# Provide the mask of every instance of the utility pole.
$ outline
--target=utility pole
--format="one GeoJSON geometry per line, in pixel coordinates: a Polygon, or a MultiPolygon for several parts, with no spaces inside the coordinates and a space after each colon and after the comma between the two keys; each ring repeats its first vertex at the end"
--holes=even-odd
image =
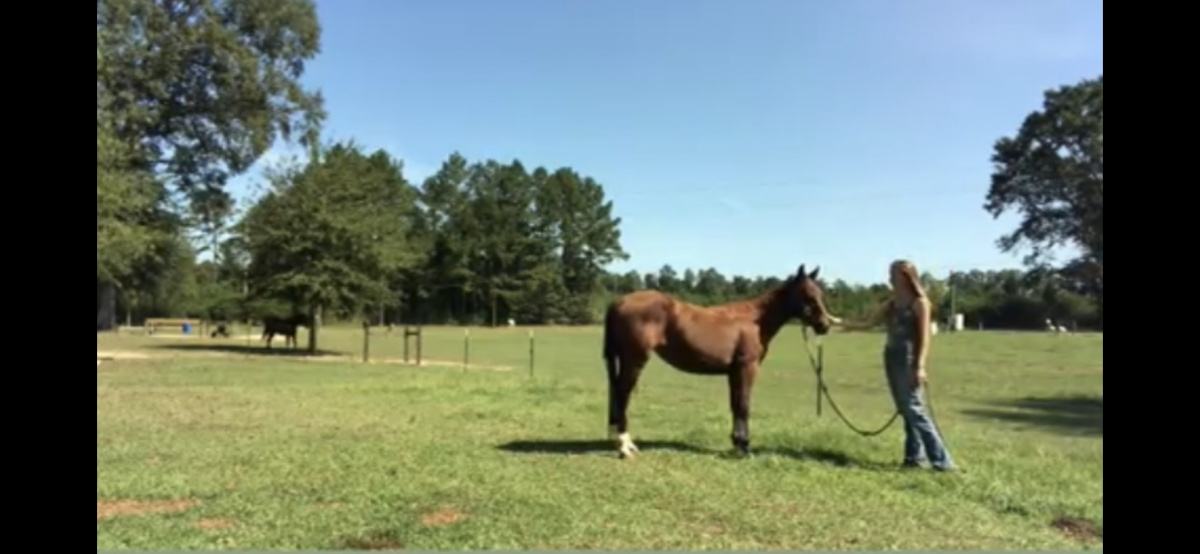
{"type": "Polygon", "coordinates": [[[957,306],[956,289],[954,279],[954,272],[951,271],[947,280],[947,284],[949,288],[950,301],[949,320],[947,323],[952,332],[957,332],[958,330],[955,325],[957,318],[957,306]]]}

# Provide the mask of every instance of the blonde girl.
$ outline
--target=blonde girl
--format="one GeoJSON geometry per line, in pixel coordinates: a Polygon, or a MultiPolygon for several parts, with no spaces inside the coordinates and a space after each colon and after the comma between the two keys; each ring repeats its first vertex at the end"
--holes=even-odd
{"type": "Polygon", "coordinates": [[[927,410],[922,395],[927,376],[926,363],[928,357],[931,335],[931,303],[919,279],[917,269],[911,261],[895,260],[890,267],[891,297],[866,321],[859,323],[843,323],[843,327],[849,329],[869,329],[880,323],[887,323],[886,341],[883,352],[884,367],[894,402],[904,421],[905,435],[903,468],[916,468],[927,460],[936,471],[953,471],[955,466],[942,438],[927,410]]]}

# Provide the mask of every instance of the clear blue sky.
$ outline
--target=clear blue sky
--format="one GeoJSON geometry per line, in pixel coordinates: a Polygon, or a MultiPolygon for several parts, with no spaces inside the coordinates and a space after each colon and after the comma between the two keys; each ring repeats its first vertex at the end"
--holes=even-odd
{"type": "MultiPolygon", "coordinates": [[[[476,0],[319,0],[323,53],[308,67],[305,82],[324,91],[330,116],[327,139],[351,138],[404,159],[409,179],[419,183],[456,149],[471,160],[518,158],[528,166],[570,166],[601,181],[622,220],[623,243],[632,258],[610,269],[655,271],[660,267],[715,267],[723,272],[784,276],[801,263],[822,266],[824,276],[856,282],[882,282],[890,259],[906,256],[937,276],[961,268],[993,269],[1019,266],[1019,255],[1000,254],[993,242],[1016,224],[1016,216],[994,220],[982,208],[989,180],[991,146],[998,137],[1013,134],[1029,111],[1039,108],[1043,90],[1099,75],[1103,69],[1102,0],[656,0],[652,1],[476,0]]],[[[235,194],[246,195],[253,177],[234,183],[235,194]]]]}

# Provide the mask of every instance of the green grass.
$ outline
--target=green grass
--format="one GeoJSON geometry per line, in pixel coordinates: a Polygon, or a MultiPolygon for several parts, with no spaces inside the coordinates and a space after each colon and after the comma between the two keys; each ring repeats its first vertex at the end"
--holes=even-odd
{"type": "MultiPolygon", "coordinates": [[[[730,421],[725,380],[680,374],[655,359],[647,369],[631,404],[631,430],[642,451],[637,459],[618,461],[606,439],[606,388],[598,329],[538,329],[535,374],[529,376],[527,330],[472,330],[471,363],[513,366],[513,371],[298,360],[277,356],[205,354],[214,345],[245,348],[246,340],[177,339],[98,335],[98,350],[139,350],[154,358],[105,362],[97,374],[97,548],[102,549],[299,549],[401,547],[412,549],[750,549],[1073,549],[1103,546],[1053,528],[1054,519],[1073,516],[1103,526],[1102,335],[970,332],[936,337],[929,367],[934,412],[964,473],[895,470],[903,449],[899,425],[874,438],[861,438],[846,428],[826,405],[822,418],[815,417],[815,384],[797,329],[788,329],[776,340],[754,394],[751,423],[753,459],[728,458],[730,421]],[[119,500],[194,502],[185,510],[144,513],[109,506],[119,500]],[[100,519],[101,505],[124,515],[100,519]]],[[[876,427],[892,414],[880,360],[881,334],[848,334],[825,337],[827,381],[837,402],[860,427],[876,427]]],[[[423,355],[429,359],[462,360],[463,330],[427,328],[423,355]]],[[[324,346],[360,356],[362,330],[328,329],[324,346]]],[[[374,330],[372,357],[400,357],[399,339],[374,330]]]]}

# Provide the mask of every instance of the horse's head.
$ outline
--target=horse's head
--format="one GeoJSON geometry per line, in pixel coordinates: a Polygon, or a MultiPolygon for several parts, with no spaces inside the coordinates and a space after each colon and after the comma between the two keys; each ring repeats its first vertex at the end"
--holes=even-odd
{"type": "Polygon", "coordinates": [[[796,274],[790,278],[786,285],[786,298],[785,302],[789,316],[800,319],[802,323],[812,328],[819,335],[826,335],[832,326],[840,322],[838,318],[832,316],[826,308],[823,298],[823,291],[817,279],[820,270],[819,266],[810,272],[806,271],[805,265],[801,263],[796,274]]]}

